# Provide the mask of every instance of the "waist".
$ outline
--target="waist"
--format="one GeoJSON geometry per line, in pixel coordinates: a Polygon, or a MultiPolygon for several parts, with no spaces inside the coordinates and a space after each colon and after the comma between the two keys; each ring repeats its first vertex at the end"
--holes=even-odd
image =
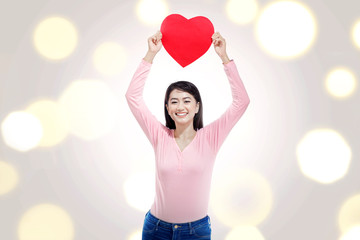
{"type": "Polygon", "coordinates": [[[158,226],[162,226],[162,227],[171,229],[175,227],[175,228],[188,229],[194,228],[197,226],[201,226],[205,224],[209,224],[210,222],[210,217],[207,215],[203,218],[193,221],[184,223],[171,223],[160,219],[151,214],[150,210],[149,210],[146,215],[147,220],[155,224],[158,224],[158,226]]]}

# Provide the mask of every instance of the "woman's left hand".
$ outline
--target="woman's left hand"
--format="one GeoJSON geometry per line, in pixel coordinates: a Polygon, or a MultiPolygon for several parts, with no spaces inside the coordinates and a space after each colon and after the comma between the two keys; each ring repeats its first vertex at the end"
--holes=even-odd
{"type": "Polygon", "coordinates": [[[227,55],[226,50],[226,43],[225,39],[221,36],[219,32],[215,32],[212,36],[212,42],[214,46],[214,48],[216,52],[222,60],[224,64],[228,63],[230,61],[227,55]]]}

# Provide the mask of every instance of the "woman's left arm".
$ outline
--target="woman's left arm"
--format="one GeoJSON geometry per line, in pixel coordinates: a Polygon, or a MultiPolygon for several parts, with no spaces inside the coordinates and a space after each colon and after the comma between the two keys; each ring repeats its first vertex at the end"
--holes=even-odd
{"type": "Polygon", "coordinates": [[[212,37],[215,50],[221,59],[223,63],[225,72],[229,81],[231,89],[232,95],[233,100],[231,104],[227,109],[221,116],[221,117],[205,127],[207,129],[209,141],[212,146],[216,152],[218,151],[231,130],[241,117],[243,115],[249,104],[250,100],[243,83],[240,77],[238,72],[234,61],[229,59],[226,50],[226,43],[224,38],[216,31],[212,37]]]}

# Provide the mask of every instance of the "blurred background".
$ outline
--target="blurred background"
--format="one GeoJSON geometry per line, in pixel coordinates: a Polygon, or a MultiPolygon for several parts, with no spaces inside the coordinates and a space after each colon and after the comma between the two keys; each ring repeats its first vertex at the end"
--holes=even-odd
{"type": "MultiPolygon", "coordinates": [[[[360,57],[360,2],[355,0],[270,1],[266,0],[181,0],[54,1],[46,0],[20,1],[2,1],[0,9],[0,125],[0,240],[76,240],[109,239],[140,240],[145,213],[150,209],[154,196],[154,150],[127,106],[125,92],[137,67],[147,51],[147,38],[156,32],[167,15],[177,13],[189,19],[198,16],[206,16],[226,40],[228,56],[234,60],[250,97],[250,104],[244,115],[233,129],[220,150],[214,168],[209,209],[213,239],[238,240],[360,240],[360,126],[359,95],[360,57]]],[[[211,46],[207,53],[184,69],[172,59],[163,47],[156,57],[144,89],[145,102],[157,119],[164,124],[163,100],[167,86],[177,80],[191,81],[199,88],[203,101],[205,126],[217,119],[231,104],[231,90],[220,59],[211,46]]]]}

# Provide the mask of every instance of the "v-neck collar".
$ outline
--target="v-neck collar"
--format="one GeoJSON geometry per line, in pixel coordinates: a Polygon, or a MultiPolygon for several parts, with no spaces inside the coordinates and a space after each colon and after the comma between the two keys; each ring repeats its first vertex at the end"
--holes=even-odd
{"type": "Polygon", "coordinates": [[[198,131],[196,131],[196,133],[194,137],[191,142],[187,145],[185,147],[182,151],[181,150],[177,142],[176,141],[174,134],[174,130],[176,129],[171,129],[172,135],[173,140],[178,150],[179,151],[182,153],[193,143],[196,138],[198,134],[198,131]]]}

